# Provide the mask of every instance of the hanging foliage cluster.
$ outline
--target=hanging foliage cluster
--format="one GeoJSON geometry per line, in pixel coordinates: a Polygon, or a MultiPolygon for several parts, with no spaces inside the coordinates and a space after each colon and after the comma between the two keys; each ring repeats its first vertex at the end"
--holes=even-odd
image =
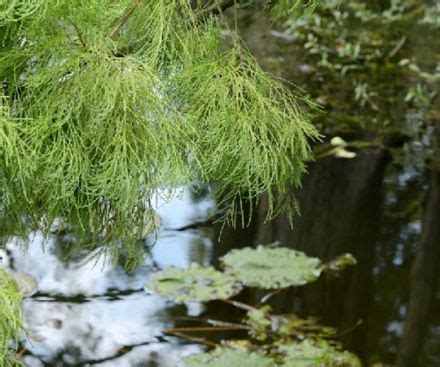
{"type": "Polygon", "coordinates": [[[60,219],[96,236],[111,235],[123,238],[141,234],[145,223],[150,223],[150,198],[165,189],[192,182],[209,183],[226,219],[234,220],[243,199],[256,200],[262,192],[268,192],[271,203],[268,218],[281,210],[294,208],[294,201],[288,193],[297,185],[304,170],[304,160],[309,158],[308,138],[316,138],[317,134],[300,108],[300,96],[287,90],[283,84],[263,71],[238,38],[225,33],[210,4],[182,0],[149,1],[145,0],[92,0],[85,2],[70,0],[0,1],[0,79],[2,83],[0,121],[0,211],[2,218],[19,224],[26,217],[26,227],[48,229],[55,219],[60,219]]]}

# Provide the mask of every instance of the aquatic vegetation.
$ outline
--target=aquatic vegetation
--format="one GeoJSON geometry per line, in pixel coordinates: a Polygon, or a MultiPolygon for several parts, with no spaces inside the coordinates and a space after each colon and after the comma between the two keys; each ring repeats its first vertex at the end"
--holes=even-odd
{"type": "Polygon", "coordinates": [[[294,314],[278,315],[274,315],[272,307],[267,304],[258,308],[252,309],[248,312],[244,320],[245,324],[249,326],[249,335],[253,338],[260,341],[265,341],[271,338],[275,335],[278,340],[288,341],[293,337],[297,338],[300,340],[312,336],[316,338],[328,338],[336,335],[336,329],[329,327],[325,327],[319,324],[318,320],[311,318],[300,318],[294,314]]]}
{"type": "MultiPolygon", "coordinates": [[[[356,356],[342,349],[338,343],[332,340],[337,334],[335,329],[320,325],[318,321],[312,318],[301,318],[293,314],[277,315],[266,302],[273,296],[290,286],[301,285],[312,282],[324,271],[332,273],[339,272],[345,267],[355,263],[353,255],[345,254],[330,262],[323,264],[317,259],[308,257],[303,253],[284,248],[259,247],[255,249],[247,248],[232,251],[223,257],[226,267],[224,272],[217,271],[212,268],[203,268],[195,264],[188,269],[169,268],[154,274],[148,282],[147,289],[178,302],[219,300],[246,312],[240,323],[210,319],[199,320],[208,323],[210,327],[187,327],[166,329],[166,333],[186,337],[181,332],[239,330],[248,332],[248,339],[243,340],[225,339],[211,351],[189,357],[185,362],[187,367],[210,366],[222,366],[239,367],[250,366],[273,367],[310,367],[314,366],[333,367],[361,367],[360,362],[356,356]],[[244,285],[275,289],[262,298],[261,302],[256,306],[229,299],[240,291],[244,285]],[[238,271],[230,271],[229,266],[238,271]],[[258,277],[263,279],[257,282],[258,277]]],[[[190,340],[212,345],[205,340],[189,338],[190,340]]]]}
{"type": "Polygon", "coordinates": [[[325,341],[313,342],[306,340],[298,343],[284,344],[279,346],[278,351],[284,355],[284,358],[282,366],[287,367],[313,367],[317,366],[330,367],[361,367],[361,364],[358,358],[354,355],[346,351],[342,351],[337,347],[325,341]]]}
{"type": "Polygon", "coordinates": [[[314,367],[318,366],[323,367],[362,367],[359,359],[354,355],[346,351],[342,351],[337,347],[325,341],[313,342],[307,340],[297,343],[281,344],[278,348],[274,350],[269,354],[247,351],[243,348],[234,349],[230,348],[219,347],[210,352],[196,355],[188,358],[186,361],[186,367],[213,366],[221,367],[225,366],[236,367],[256,366],[260,367],[314,367]]]}
{"type": "Polygon", "coordinates": [[[243,350],[236,350],[225,348],[218,348],[209,353],[200,354],[189,357],[186,361],[186,367],[203,367],[207,366],[220,367],[228,366],[233,367],[275,367],[274,362],[269,358],[265,356],[243,350]]]}
{"type": "Polygon", "coordinates": [[[0,269],[0,366],[8,367],[14,365],[16,365],[15,358],[10,348],[12,342],[18,342],[19,333],[23,328],[21,313],[21,308],[22,296],[14,280],[6,274],[4,270],[0,269]]]}
{"type": "Polygon", "coordinates": [[[239,293],[242,287],[233,276],[217,271],[210,267],[206,268],[194,264],[189,268],[185,269],[175,268],[168,268],[163,271],[154,274],[148,282],[148,289],[156,292],[179,303],[191,301],[202,302],[218,299],[227,299],[239,293]]]}
{"type": "Polygon", "coordinates": [[[271,248],[259,245],[256,249],[248,248],[233,250],[226,255],[221,259],[225,265],[226,273],[232,274],[246,286],[269,289],[303,285],[311,282],[317,279],[321,273],[321,262],[318,258],[307,257],[304,253],[286,248],[271,248]]]}

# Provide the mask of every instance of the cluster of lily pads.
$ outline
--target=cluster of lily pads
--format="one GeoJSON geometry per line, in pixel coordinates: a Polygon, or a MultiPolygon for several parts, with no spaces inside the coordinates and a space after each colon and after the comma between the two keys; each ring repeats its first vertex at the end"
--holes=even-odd
{"type": "MultiPolygon", "coordinates": [[[[193,302],[224,301],[247,312],[239,324],[209,319],[208,323],[213,325],[212,330],[219,326],[224,330],[228,328],[245,331],[249,334],[246,340],[224,340],[212,350],[201,354],[190,356],[185,362],[187,367],[213,366],[218,367],[226,366],[231,367],[304,367],[321,366],[325,367],[362,366],[359,360],[354,354],[342,350],[340,344],[333,340],[336,336],[336,329],[321,326],[314,318],[302,319],[293,314],[277,315],[266,302],[270,297],[292,286],[302,286],[317,280],[322,272],[339,272],[347,266],[357,263],[351,254],[345,254],[332,261],[325,263],[318,259],[292,249],[280,247],[259,246],[255,248],[234,249],[221,258],[222,271],[194,264],[187,268],[169,267],[152,275],[146,288],[178,303],[193,302]],[[230,299],[241,291],[245,287],[250,287],[268,290],[268,295],[263,297],[258,307],[230,299]]],[[[169,333],[173,334],[173,329],[169,329],[169,333]]],[[[186,328],[190,333],[192,328],[186,328]]]]}

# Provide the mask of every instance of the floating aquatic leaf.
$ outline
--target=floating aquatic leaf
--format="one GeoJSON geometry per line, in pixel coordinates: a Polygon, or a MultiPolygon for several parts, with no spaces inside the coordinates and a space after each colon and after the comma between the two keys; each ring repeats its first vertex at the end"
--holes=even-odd
{"type": "Polygon", "coordinates": [[[338,346],[334,346],[325,341],[313,342],[309,340],[306,340],[300,343],[283,344],[279,346],[278,351],[285,356],[282,367],[314,367],[318,366],[323,367],[361,367],[361,364],[358,358],[353,354],[346,351],[341,351],[338,346]]]}
{"type": "Polygon", "coordinates": [[[269,248],[261,246],[255,249],[247,248],[237,250],[233,250],[223,257],[222,259],[226,267],[226,272],[233,275],[246,286],[258,287],[267,289],[274,288],[283,288],[291,286],[300,286],[311,282],[317,279],[321,272],[319,259],[307,256],[303,253],[298,251],[286,248],[269,248]]]}
{"type": "Polygon", "coordinates": [[[204,367],[208,366],[213,367],[275,367],[276,365],[271,359],[253,352],[249,352],[245,350],[237,350],[225,348],[216,348],[215,350],[209,353],[205,353],[191,356],[186,360],[186,367],[204,367]]]}
{"type": "Polygon", "coordinates": [[[190,268],[184,269],[173,267],[164,270],[153,275],[150,280],[147,287],[156,292],[179,303],[193,301],[200,302],[204,302],[217,299],[226,299],[238,293],[242,288],[235,278],[228,274],[217,271],[211,267],[206,268],[193,264],[190,268]]]}

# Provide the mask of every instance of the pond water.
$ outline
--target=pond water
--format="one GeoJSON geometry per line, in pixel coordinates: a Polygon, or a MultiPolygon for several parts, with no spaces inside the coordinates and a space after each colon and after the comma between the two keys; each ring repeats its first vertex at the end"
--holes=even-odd
{"type": "MultiPolygon", "coordinates": [[[[155,269],[171,265],[183,267],[193,262],[208,264],[212,255],[212,239],[202,231],[180,231],[176,229],[204,219],[213,203],[207,199],[197,203],[190,201],[190,193],[186,192],[169,204],[160,206],[158,210],[163,222],[162,228],[158,234],[156,243],[147,261],[130,274],[122,268],[106,260],[104,256],[93,258],[94,253],[80,252],[66,258],[69,243],[67,238],[53,237],[45,241],[38,232],[25,250],[14,238],[6,244],[7,255],[3,259],[5,266],[31,275],[38,281],[38,292],[24,301],[24,314],[30,338],[22,343],[26,351],[23,360],[29,366],[177,366],[185,355],[199,351],[201,347],[193,345],[182,346],[173,338],[165,338],[161,332],[163,328],[172,325],[174,312],[172,304],[157,296],[143,291],[149,275],[155,269]]],[[[194,305],[192,312],[198,313],[202,306],[194,305]]]]}
{"type": "MultiPolygon", "coordinates": [[[[24,313],[30,337],[22,343],[23,361],[30,367],[53,366],[180,366],[185,356],[203,350],[201,346],[164,335],[162,330],[180,323],[180,316],[214,315],[218,319],[231,320],[240,315],[218,304],[177,306],[143,289],[152,271],[171,265],[183,267],[193,262],[208,265],[232,248],[279,240],[284,244],[321,257],[326,260],[345,252],[352,252],[358,258],[358,265],[338,279],[322,279],[315,284],[281,295],[273,300],[273,305],[283,310],[320,318],[323,323],[341,328],[341,342],[370,362],[393,362],[399,346],[399,339],[407,312],[410,264],[413,259],[421,229],[420,208],[424,185],[423,173],[416,170],[404,170],[388,161],[381,153],[367,152],[352,160],[330,159],[314,165],[305,180],[304,187],[298,195],[303,209],[302,218],[296,218],[293,231],[286,226],[282,218],[268,224],[262,224],[257,211],[251,226],[243,230],[225,230],[218,242],[219,228],[204,223],[214,203],[207,198],[195,198],[188,189],[170,203],[157,206],[164,225],[157,234],[157,242],[146,262],[131,273],[101,257],[83,251],[65,256],[70,251],[68,238],[55,236],[46,241],[37,232],[26,251],[15,238],[7,242],[4,266],[33,275],[38,283],[38,292],[24,301],[24,313]],[[323,200],[330,191],[333,199],[323,200]]],[[[421,353],[425,366],[438,366],[440,353],[440,320],[433,314],[429,327],[429,336],[421,353]]],[[[257,300],[258,292],[248,291],[240,297],[251,303],[257,300]]],[[[146,245],[155,239],[146,239],[146,245]]]]}

